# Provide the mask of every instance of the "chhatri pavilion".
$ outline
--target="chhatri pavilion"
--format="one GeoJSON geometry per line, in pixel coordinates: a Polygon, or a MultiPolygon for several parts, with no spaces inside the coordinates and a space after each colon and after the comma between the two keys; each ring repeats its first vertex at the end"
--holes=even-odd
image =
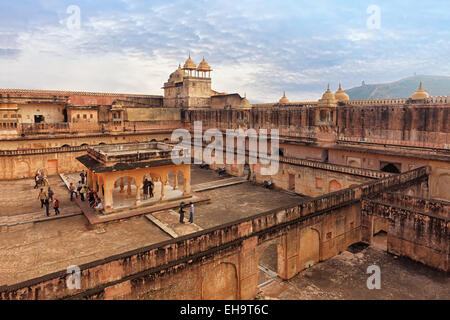
{"type": "MultiPolygon", "coordinates": [[[[104,206],[104,213],[110,213],[123,209],[156,204],[165,200],[172,200],[183,199],[191,195],[190,176],[190,164],[178,164],[174,163],[172,154],[173,146],[169,144],[158,142],[141,143],[106,145],[93,146],[88,148],[86,155],[77,158],[87,169],[87,178],[88,186],[98,194],[102,199],[104,206]],[[142,198],[144,179],[154,182],[153,197],[142,198]],[[182,189],[178,185],[182,183],[182,189]]],[[[183,151],[176,155],[182,157],[183,151]]]]}

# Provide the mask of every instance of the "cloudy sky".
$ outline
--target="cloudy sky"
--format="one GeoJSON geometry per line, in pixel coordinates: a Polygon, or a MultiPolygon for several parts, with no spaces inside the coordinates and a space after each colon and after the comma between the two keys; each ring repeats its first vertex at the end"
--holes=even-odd
{"type": "Polygon", "coordinates": [[[271,102],[279,99],[284,89],[291,100],[318,100],[329,82],[335,91],[339,80],[345,89],[360,85],[363,79],[367,84],[394,81],[415,74],[450,75],[450,2],[446,0],[436,1],[371,1],[229,0],[174,0],[120,0],[96,1],[18,0],[1,0],[0,8],[0,88],[48,89],[133,93],[162,94],[161,86],[180,63],[184,63],[189,52],[196,63],[205,57],[213,69],[213,90],[246,94],[251,102],[271,102]]]}

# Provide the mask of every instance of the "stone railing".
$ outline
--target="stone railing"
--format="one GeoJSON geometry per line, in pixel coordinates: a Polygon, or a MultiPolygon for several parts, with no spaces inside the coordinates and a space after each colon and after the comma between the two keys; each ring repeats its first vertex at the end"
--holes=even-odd
{"type": "Polygon", "coordinates": [[[405,147],[422,149],[424,148],[440,150],[446,151],[450,151],[450,135],[443,133],[439,135],[441,135],[443,139],[440,143],[433,142],[421,141],[408,140],[388,139],[375,138],[359,137],[352,137],[348,136],[340,135],[336,141],[336,143],[341,144],[351,143],[356,144],[379,145],[388,145],[398,147],[405,147]]]}
{"type": "Polygon", "coordinates": [[[164,121],[142,121],[128,122],[124,122],[124,131],[129,131],[136,132],[140,131],[169,130],[173,130],[181,127],[181,121],[179,120],[166,120],[164,121]]]}
{"type": "Polygon", "coordinates": [[[310,167],[324,170],[337,172],[360,176],[377,179],[382,178],[388,177],[392,175],[392,173],[389,173],[375,170],[359,168],[355,167],[333,164],[320,162],[320,161],[307,160],[295,158],[285,157],[279,157],[280,162],[290,164],[310,167]]]}
{"type": "Polygon", "coordinates": [[[43,154],[50,153],[71,152],[78,152],[86,150],[88,146],[84,145],[85,146],[72,146],[48,148],[27,149],[21,150],[0,150],[0,156],[13,156],[30,155],[43,154]]]}
{"type": "Polygon", "coordinates": [[[20,133],[24,135],[43,134],[69,133],[70,131],[70,127],[69,123],[21,123],[20,126],[20,133]]]}
{"type": "Polygon", "coordinates": [[[439,200],[410,196],[400,193],[386,192],[377,195],[376,198],[370,200],[382,203],[395,205],[396,206],[424,213],[425,214],[431,214],[444,217],[442,218],[450,218],[450,202],[443,201],[439,200]]]}
{"type": "MultiPolygon", "coordinates": [[[[321,161],[308,160],[296,158],[280,156],[279,158],[279,162],[293,165],[309,167],[324,170],[331,171],[370,178],[377,179],[388,177],[393,175],[393,173],[361,168],[354,167],[336,164],[327,163],[319,162],[321,161]]],[[[245,157],[251,157],[249,151],[245,150],[245,157]]],[[[225,154],[226,152],[226,148],[217,148],[225,154]]],[[[204,141],[201,147],[204,148],[208,145],[204,141]]],[[[239,155],[239,152],[235,151],[235,154],[239,155]]],[[[197,144],[193,143],[194,146],[200,146],[197,144]]],[[[185,147],[189,147],[189,145],[182,145],[185,147]]],[[[271,160],[267,158],[264,158],[264,160],[271,160]]]]}

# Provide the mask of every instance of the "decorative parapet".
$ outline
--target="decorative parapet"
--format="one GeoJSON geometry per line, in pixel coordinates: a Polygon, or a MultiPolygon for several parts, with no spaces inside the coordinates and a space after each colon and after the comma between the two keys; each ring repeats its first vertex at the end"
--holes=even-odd
{"type": "Polygon", "coordinates": [[[280,157],[280,162],[290,164],[310,167],[324,170],[350,174],[355,175],[377,179],[384,178],[394,175],[390,173],[375,170],[359,168],[355,167],[333,164],[320,162],[320,161],[307,160],[295,158],[284,157],[280,157]]]}
{"type": "Polygon", "coordinates": [[[0,156],[15,156],[30,155],[45,154],[50,153],[73,152],[78,152],[85,151],[87,147],[89,146],[86,145],[82,146],[72,146],[48,148],[24,149],[26,150],[0,150],[0,156]]]}
{"type": "MultiPolygon", "coordinates": [[[[351,100],[343,102],[344,105],[350,105],[371,106],[397,105],[409,104],[412,100],[409,98],[390,98],[388,99],[371,99],[351,100]]],[[[436,96],[434,97],[430,97],[419,101],[425,104],[450,104],[450,96],[436,96]]]]}
{"type": "Polygon", "coordinates": [[[96,96],[129,97],[140,97],[145,98],[152,97],[156,97],[160,98],[162,96],[153,95],[135,94],[113,93],[90,92],[84,91],[70,91],[48,90],[43,90],[21,89],[0,89],[0,95],[3,94],[17,93],[20,94],[35,94],[68,95],[77,95],[96,96]]]}

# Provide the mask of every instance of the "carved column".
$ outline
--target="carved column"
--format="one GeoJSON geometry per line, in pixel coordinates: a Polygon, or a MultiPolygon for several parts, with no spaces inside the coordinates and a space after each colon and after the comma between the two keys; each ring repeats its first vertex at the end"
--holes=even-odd
{"type": "Polygon", "coordinates": [[[127,177],[127,193],[128,197],[131,196],[131,185],[132,179],[131,177],[127,177]]]}
{"type": "MultiPolygon", "coordinates": [[[[103,198],[104,204],[105,212],[111,211],[114,207],[113,206],[113,183],[108,183],[110,182],[103,184],[104,192],[105,193],[103,198]]],[[[101,190],[101,185],[100,188],[101,190]]]]}
{"type": "Polygon", "coordinates": [[[124,178],[123,176],[120,180],[120,193],[124,193],[124,178]]]}
{"type": "Polygon", "coordinates": [[[183,195],[190,195],[191,193],[191,188],[190,181],[191,183],[190,170],[190,166],[188,165],[184,165],[183,172],[182,170],[183,174],[184,186],[183,195]]]}
{"type": "Polygon", "coordinates": [[[178,187],[178,177],[177,172],[174,172],[174,184],[173,188],[175,191],[178,187]]]}
{"type": "Polygon", "coordinates": [[[140,203],[141,198],[141,194],[140,189],[142,185],[142,183],[138,183],[139,180],[137,179],[135,179],[136,183],[136,200],[135,204],[138,206],[140,203]]]}
{"type": "Polygon", "coordinates": [[[161,179],[161,195],[160,200],[165,200],[165,193],[164,191],[166,183],[167,176],[162,176],[161,179]]]}

